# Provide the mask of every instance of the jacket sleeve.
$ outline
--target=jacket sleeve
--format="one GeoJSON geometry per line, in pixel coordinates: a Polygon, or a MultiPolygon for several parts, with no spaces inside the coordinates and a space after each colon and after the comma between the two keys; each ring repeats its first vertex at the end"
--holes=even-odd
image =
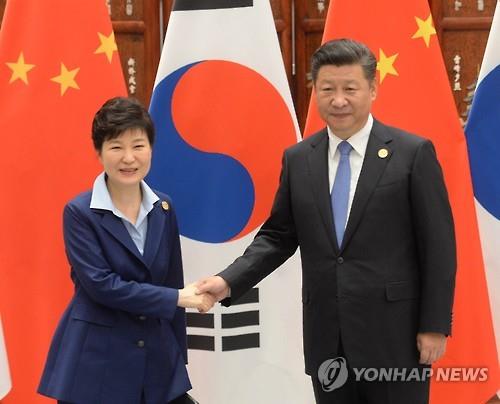
{"type": "Polygon", "coordinates": [[[451,335],[452,308],[454,293],[456,266],[456,246],[453,217],[441,168],[437,159],[434,147],[429,140],[421,144],[417,150],[412,170],[411,181],[411,198],[412,210],[419,263],[420,281],[420,317],[419,332],[436,332],[451,335]]]}
{"type": "Polygon", "coordinates": [[[298,247],[298,243],[292,211],[289,184],[289,168],[286,151],[283,157],[279,186],[273,204],[270,215],[242,256],[238,258],[227,268],[218,274],[230,284],[231,292],[231,298],[223,301],[223,305],[230,305],[232,301],[236,300],[252,287],[272,272],[292,256],[298,247]]]}
{"type": "MultiPolygon", "coordinates": [[[[168,285],[173,285],[179,288],[184,288],[183,269],[179,231],[175,211],[171,207],[171,213],[172,215],[170,223],[171,227],[170,231],[170,235],[172,242],[169,269],[170,267],[169,274],[173,274],[167,280],[168,285]]],[[[185,363],[188,364],[187,347],[186,316],[185,309],[181,307],[177,307],[174,315],[171,321],[173,332],[174,332],[184,359],[185,363]]]]}
{"type": "Polygon", "coordinates": [[[106,260],[101,246],[88,218],[84,215],[76,204],[69,203],[64,209],[63,220],[64,239],[67,256],[76,277],[87,294],[96,302],[110,308],[126,311],[138,315],[144,315],[172,320],[176,312],[178,297],[178,290],[161,286],[124,279],[110,267],[106,260]]]}

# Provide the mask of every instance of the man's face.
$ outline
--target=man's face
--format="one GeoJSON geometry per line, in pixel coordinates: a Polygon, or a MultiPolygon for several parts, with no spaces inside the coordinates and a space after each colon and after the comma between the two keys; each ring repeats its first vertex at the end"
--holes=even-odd
{"type": "Polygon", "coordinates": [[[339,66],[331,65],[325,65],[320,68],[314,86],[319,114],[336,136],[345,140],[361,129],[366,123],[370,112],[372,103],[375,99],[377,94],[377,89],[375,81],[371,82],[366,79],[363,72],[362,66],[357,64],[339,66]]]}

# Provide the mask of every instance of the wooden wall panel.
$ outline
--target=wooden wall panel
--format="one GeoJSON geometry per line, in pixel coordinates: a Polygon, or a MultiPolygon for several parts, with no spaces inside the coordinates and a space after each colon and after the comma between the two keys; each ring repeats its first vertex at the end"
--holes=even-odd
{"type": "Polygon", "coordinates": [[[292,26],[291,20],[292,16],[292,4],[291,0],[270,0],[274,19],[280,45],[285,68],[289,82],[292,81],[292,26]]]}
{"type": "Polygon", "coordinates": [[[145,48],[143,39],[144,29],[144,24],[126,25],[121,22],[113,22],[123,72],[129,95],[136,97],[147,104],[149,97],[148,91],[151,84],[146,81],[147,71],[145,65],[145,60],[143,56],[145,53],[145,48]]]}
{"type": "Polygon", "coordinates": [[[467,113],[470,106],[487,40],[488,32],[483,30],[447,30],[443,33],[442,40],[446,45],[443,50],[443,55],[450,83],[458,111],[463,124],[467,117],[467,113]]]}
{"type": "Polygon", "coordinates": [[[329,0],[309,0],[305,1],[296,1],[295,25],[296,35],[296,73],[294,87],[294,97],[300,129],[303,130],[305,124],[312,86],[312,82],[310,74],[310,59],[315,50],[320,46],[329,2],[329,0]]]}
{"type": "Polygon", "coordinates": [[[160,55],[160,47],[159,0],[109,0],[107,2],[112,20],[123,71],[129,94],[137,98],[147,106],[150,99],[160,55]]]}
{"type": "Polygon", "coordinates": [[[486,44],[487,39],[495,7],[496,0],[430,0],[433,17],[441,47],[450,85],[462,124],[466,121],[486,44]]]}
{"type": "MultiPolygon", "coordinates": [[[[111,8],[111,15],[112,19],[122,21],[127,21],[144,20],[144,2],[135,0],[107,0],[108,8],[111,8]]],[[[151,2],[151,0],[148,1],[151,2]]]]}
{"type": "Polygon", "coordinates": [[[444,17],[477,17],[483,14],[486,16],[491,16],[494,12],[496,0],[442,0],[435,3],[440,3],[442,7],[444,17]]]}
{"type": "Polygon", "coordinates": [[[173,6],[173,1],[175,0],[161,0],[162,2],[163,20],[163,24],[162,29],[164,34],[165,33],[167,28],[170,14],[171,10],[173,6]]]}
{"type": "Polygon", "coordinates": [[[1,27],[1,22],[3,18],[4,11],[6,3],[6,0],[0,0],[0,25],[1,27]]]}

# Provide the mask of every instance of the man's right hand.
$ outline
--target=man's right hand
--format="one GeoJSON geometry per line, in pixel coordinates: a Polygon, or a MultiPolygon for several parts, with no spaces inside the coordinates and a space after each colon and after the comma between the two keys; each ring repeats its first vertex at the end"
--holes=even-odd
{"type": "Polygon", "coordinates": [[[197,289],[198,294],[206,293],[210,293],[214,297],[216,301],[220,301],[228,297],[230,293],[230,288],[228,284],[222,277],[218,276],[212,276],[200,280],[196,283],[197,289]]]}
{"type": "Polygon", "coordinates": [[[186,308],[196,308],[200,312],[204,313],[208,311],[212,308],[216,301],[213,295],[206,293],[199,292],[197,288],[195,283],[192,283],[179,290],[178,295],[178,306],[186,308]]]}

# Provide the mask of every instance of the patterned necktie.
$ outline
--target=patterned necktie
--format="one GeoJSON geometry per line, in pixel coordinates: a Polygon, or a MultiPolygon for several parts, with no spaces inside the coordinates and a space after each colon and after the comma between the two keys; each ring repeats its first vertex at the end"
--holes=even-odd
{"type": "Polygon", "coordinates": [[[348,207],[350,188],[351,173],[349,157],[352,147],[347,141],[343,141],[337,146],[340,153],[340,159],[331,193],[331,201],[338,246],[341,246],[345,230],[347,219],[348,207]]]}

